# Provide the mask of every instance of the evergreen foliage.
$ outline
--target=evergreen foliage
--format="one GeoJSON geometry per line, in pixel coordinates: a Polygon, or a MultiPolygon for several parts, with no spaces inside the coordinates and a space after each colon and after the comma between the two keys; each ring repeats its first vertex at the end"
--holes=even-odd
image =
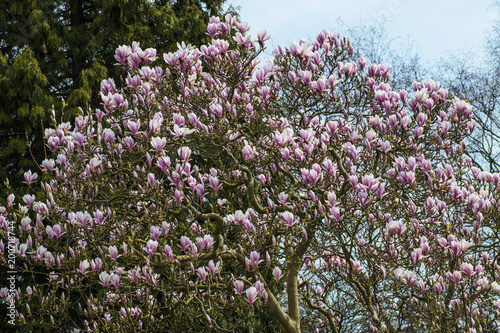
{"type": "MultiPolygon", "coordinates": [[[[0,19],[0,178],[8,178],[13,189],[19,189],[22,179],[21,174],[29,168],[36,168],[35,161],[40,162],[45,156],[42,134],[47,125],[52,106],[57,110],[65,109],[64,120],[72,120],[80,107],[84,109],[100,107],[99,84],[105,78],[112,77],[119,80],[123,70],[115,66],[114,53],[116,46],[137,41],[165,52],[174,51],[179,40],[198,46],[209,41],[206,31],[209,16],[221,14],[224,0],[111,0],[4,0],[0,19]]],[[[2,187],[0,193],[4,202],[6,188],[2,187]]]]}

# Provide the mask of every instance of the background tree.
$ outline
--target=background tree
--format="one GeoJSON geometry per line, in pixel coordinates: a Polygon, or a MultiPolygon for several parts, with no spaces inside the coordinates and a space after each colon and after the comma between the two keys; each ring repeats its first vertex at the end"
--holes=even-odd
{"type": "MultiPolygon", "coordinates": [[[[500,65],[499,61],[500,39],[500,21],[498,18],[492,29],[486,36],[485,41],[484,55],[480,61],[474,61],[478,56],[479,50],[463,50],[457,51],[448,57],[443,57],[435,69],[436,76],[441,78],[442,82],[450,86],[451,90],[458,96],[466,96],[475,109],[477,128],[469,144],[469,151],[475,165],[489,171],[494,172],[500,171],[500,125],[499,118],[500,98],[499,83],[500,65]]],[[[490,8],[498,13],[500,3],[496,1],[490,8]]]]}
{"type": "MultiPolygon", "coordinates": [[[[20,314],[17,323],[46,324],[60,331],[78,328],[84,331],[164,331],[170,329],[216,330],[248,330],[270,311],[283,330],[293,332],[318,328],[336,332],[368,331],[395,332],[412,329],[435,332],[497,330],[500,313],[499,216],[500,173],[480,172],[465,153],[466,140],[474,128],[472,107],[431,80],[413,83],[411,92],[391,88],[388,67],[356,57],[349,41],[324,31],[312,42],[301,42],[273,51],[273,60],[259,65],[258,58],[269,36],[261,31],[252,42],[246,25],[227,15],[223,21],[213,17],[208,26],[211,43],[197,48],[183,44],[157,61],[154,50],[144,50],[136,43],[118,48],[114,59],[128,70],[122,88],[111,79],[101,82],[102,109],[82,111],[73,126],[52,116],[55,127],[45,131],[45,141],[56,158],[43,160],[42,195],[9,196],[6,207],[0,208],[0,251],[3,264],[33,280],[33,285],[18,291],[1,288],[0,293],[6,304],[14,302],[20,314]]],[[[40,179],[33,172],[23,174],[29,187],[40,179]]]]}
{"type": "Polygon", "coordinates": [[[458,96],[467,96],[468,100],[474,108],[477,129],[469,140],[468,151],[475,165],[480,168],[494,172],[500,171],[500,124],[498,115],[500,92],[498,85],[500,83],[497,76],[499,72],[498,63],[498,59],[493,60],[489,54],[485,57],[492,59],[482,63],[473,62],[474,56],[472,52],[457,53],[459,52],[440,61],[440,66],[436,66],[437,77],[440,77],[440,81],[449,86],[451,91],[458,96]]]}
{"type": "Polygon", "coordinates": [[[401,37],[391,38],[386,30],[386,25],[390,22],[383,20],[379,20],[366,24],[362,22],[357,26],[349,26],[340,19],[338,23],[339,29],[342,33],[350,38],[352,45],[355,45],[355,55],[358,57],[364,57],[373,63],[385,64],[389,66],[391,75],[389,79],[394,89],[410,89],[414,81],[421,81],[427,78],[431,75],[429,67],[422,64],[422,58],[414,46],[412,41],[408,38],[401,37]]]}
{"type": "MultiPolygon", "coordinates": [[[[52,105],[57,110],[65,109],[65,119],[73,119],[77,112],[77,106],[84,109],[100,107],[99,84],[105,78],[112,77],[120,81],[121,69],[113,65],[116,45],[129,44],[134,40],[166,52],[176,49],[176,43],[182,41],[198,46],[208,41],[206,26],[210,16],[221,14],[224,0],[149,1],[145,0],[117,1],[85,0],[43,0],[39,1],[25,0],[4,0],[2,4],[2,11],[0,19],[0,121],[0,175],[2,179],[9,178],[11,187],[18,188],[22,178],[20,172],[35,167],[35,161],[40,163],[44,156],[43,129],[48,125],[52,105]],[[31,155],[26,146],[31,146],[31,155]],[[60,101],[65,100],[64,107],[60,101]]],[[[2,191],[5,195],[5,186],[2,191]]]]}

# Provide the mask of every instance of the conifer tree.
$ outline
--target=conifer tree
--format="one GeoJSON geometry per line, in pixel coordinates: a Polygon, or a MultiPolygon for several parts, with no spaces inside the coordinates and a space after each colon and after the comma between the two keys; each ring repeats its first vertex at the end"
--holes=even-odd
{"type": "MultiPolygon", "coordinates": [[[[29,168],[36,168],[34,161],[39,162],[45,158],[43,131],[47,126],[52,107],[59,113],[64,107],[64,120],[70,120],[75,116],[79,107],[86,108],[96,108],[100,105],[99,84],[104,79],[110,77],[120,80],[120,67],[113,66],[115,46],[137,41],[144,45],[152,46],[163,52],[176,50],[177,42],[184,41],[198,46],[207,42],[206,28],[209,16],[221,14],[224,0],[177,0],[173,1],[159,0],[39,0],[5,0],[0,18],[0,174],[2,180],[9,178],[11,187],[18,188],[22,180],[21,174],[29,168]]],[[[0,191],[5,194],[5,187],[0,191]]]]}

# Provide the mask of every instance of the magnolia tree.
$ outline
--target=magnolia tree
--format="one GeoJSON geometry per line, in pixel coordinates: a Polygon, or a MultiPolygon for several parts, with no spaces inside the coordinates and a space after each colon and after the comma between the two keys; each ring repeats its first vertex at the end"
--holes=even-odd
{"type": "Polygon", "coordinates": [[[27,186],[39,180],[45,193],[15,198],[12,194],[0,215],[0,245],[2,265],[18,272],[27,287],[0,290],[4,304],[14,304],[18,323],[37,325],[43,323],[59,330],[101,331],[242,330],[267,312],[284,331],[370,332],[400,332],[404,330],[452,332],[498,331],[500,312],[500,237],[500,175],[477,171],[464,153],[466,138],[474,129],[472,108],[431,80],[414,84],[412,92],[391,90],[388,67],[354,58],[350,40],[322,31],[312,43],[301,41],[273,51],[273,58],[260,65],[258,57],[269,37],[264,31],[254,42],[248,33],[249,26],[227,15],[224,21],[212,17],[207,30],[213,41],[200,49],[180,44],[178,51],[158,57],[153,49],[142,50],[137,44],[117,48],[115,59],[129,71],[121,89],[111,80],[101,82],[102,110],[83,112],[73,125],[61,122],[45,132],[46,145],[55,155],[42,163],[43,176],[25,172],[27,186]]]}

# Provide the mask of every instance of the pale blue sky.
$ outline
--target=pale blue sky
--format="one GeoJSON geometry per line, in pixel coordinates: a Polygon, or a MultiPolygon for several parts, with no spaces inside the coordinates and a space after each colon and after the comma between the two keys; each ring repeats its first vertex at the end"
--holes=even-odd
{"type": "Polygon", "coordinates": [[[325,28],[333,32],[338,32],[339,28],[338,17],[349,26],[357,26],[362,20],[365,24],[385,17],[390,20],[387,26],[389,36],[413,40],[417,49],[424,58],[435,59],[445,55],[448,51],[465,50],[475,50],[482,52],[485,35],[497,17],[497,13],[492,6],[493,0],[420,0],[416,1],[400,0],[228,0],[228,2],[240,7],[239,13],[242,21],[250,23],[252,36],[256,36],[257,30],[266,30],[272,37],[268,45],[273,49],[278,44],[287,45],[302,38],[313,39],[319,31],[325,28]]]}

